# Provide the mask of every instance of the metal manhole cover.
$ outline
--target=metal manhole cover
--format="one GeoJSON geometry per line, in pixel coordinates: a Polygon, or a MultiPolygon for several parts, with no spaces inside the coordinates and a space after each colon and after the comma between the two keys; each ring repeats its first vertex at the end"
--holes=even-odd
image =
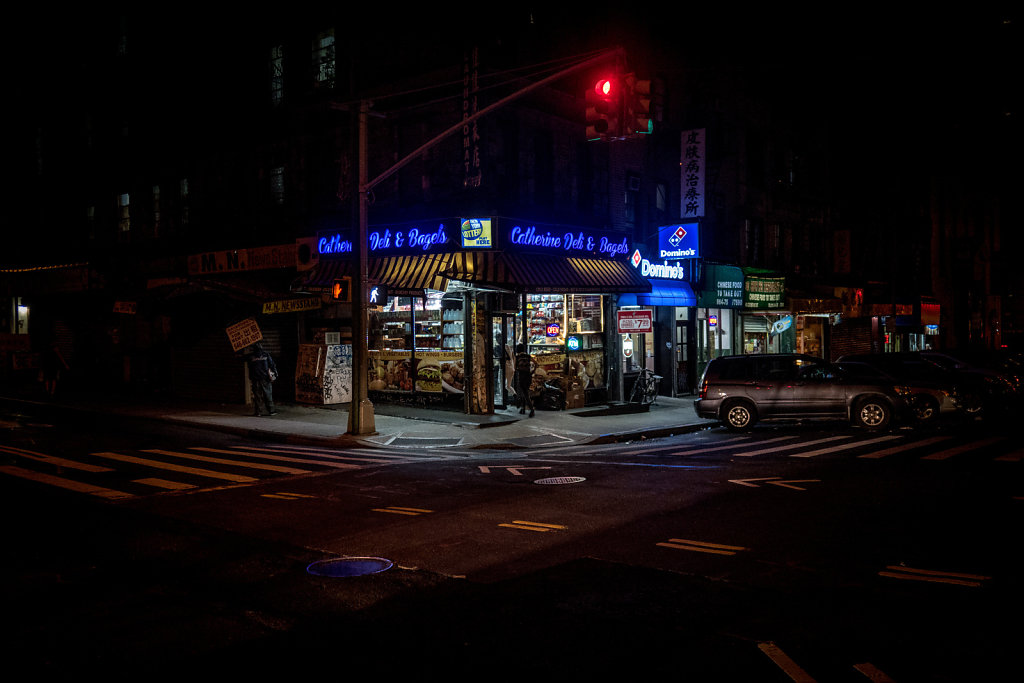
{"type": "Polygon", "coordinates": [[[307,566],[307,572],[312,575],[335,578],[361,576],[381,572],[391,568],[394,564],[390,560],[372,557],[350,557],[348,558],[336,558],[314,562],[307,566]]]}
{"type": "Polygon", "coordinates": [[[585,481],[585,477],[571,476],[565,477],[556,477],[540,479],[535,481],[536,484],[551,485],[564,484],[579,483],[585,481]]]}

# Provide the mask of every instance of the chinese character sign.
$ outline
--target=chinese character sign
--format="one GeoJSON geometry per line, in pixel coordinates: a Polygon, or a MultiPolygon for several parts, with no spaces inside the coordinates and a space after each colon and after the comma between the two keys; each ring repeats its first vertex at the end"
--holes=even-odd
{"type": "Polygon", "coordinates": [[[701,128],[683,132],[681,150],[681,201],[680,216],[685,217],[703,217],[705,213],[705,177],[706,167],[705,144],[705,129],[701,128]]]}

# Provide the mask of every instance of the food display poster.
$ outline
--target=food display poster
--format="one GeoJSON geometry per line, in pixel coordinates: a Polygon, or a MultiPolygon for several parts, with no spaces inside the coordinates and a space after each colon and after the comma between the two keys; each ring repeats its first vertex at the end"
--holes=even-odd
{"type": "Polygon", "coordinates": [[[410,351],[392,350],[394,351],[369,351],[369,379],[368,389],[375,391],[416,391],[430,393],[463,393],[465,384],[465,373],[463,355],[462,351],[426,350],[417,350],[415,360],[410,351]]]}

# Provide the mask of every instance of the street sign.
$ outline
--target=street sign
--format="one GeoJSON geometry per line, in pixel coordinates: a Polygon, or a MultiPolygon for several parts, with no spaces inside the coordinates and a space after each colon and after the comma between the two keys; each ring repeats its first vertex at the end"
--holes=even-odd
{"type": "Polygon", "coordinates": [[[653,311],[647,310],[619,310],[617,313],[617,331],[622,334],[645,333],[649,333],[653,331],[653,311]]]}

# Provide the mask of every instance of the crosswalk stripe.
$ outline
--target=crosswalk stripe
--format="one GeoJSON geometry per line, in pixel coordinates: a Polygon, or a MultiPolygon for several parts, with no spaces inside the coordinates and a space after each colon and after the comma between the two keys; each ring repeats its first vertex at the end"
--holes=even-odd
{"type": "Polygon", "coordinates": [[[158,449],[147,449],[142,452],[178,457],[204,462],[272,471],[290,474],[307,474],[311,471],[302,469],[263,463],[257,463],[211,457],[181,452],[158,449]]]}
{"type": "Polygon", "coordinates": [[[995,437],[981,441],[963,445],[942,451],[930,454],[921,458],[924,460],[944,460],[961,453],[994,444],[1002,441],[1002,437],[995,437]]]}
{"type": "Polygon", "coordinates": [[[810,446],[822,443],[830,442],[842,439],[847,439],[851,437],[843,435],[844,436],[835,436],[802,443],[792,444],[734,454],[737,456],[747,457],[757,455],[773,453],[791,449],[797,447],[810,446]]]}
{"type": "Polygon", "coordinates": [[[10,466],[0,466],[0,472],[10,475],[58,487],[107,499],[117,499],[134,498],[132,494],[89,484],[9,465],[10,466]]]}
{"type": "Polygon", "coordinates": [[[194,485],[185,483],[171,481],[159,478],[145,478],[133,480],[134,483],[151,486],[168,490],[184,490],[198,488],[194,485]]]}
{"type": "Polygon", "coordinates": [[[340,463],[329,461],[303,459],[301,458],[294,458],[251,451],[231,450],[202,447],[192,447],[192,450],[196,450],[207,452],[265,458],[283,462],[290,462],[300,464],[306,464],[338,469],[358,469],[359,465],[347,463],[340,463]]]}
{"type": "Polygon", "coordinates": [[[889,435],[872,439],[854,442],[817,450],[792,454],[790,457],[797,457],[806,458],[828,453],[837,452],[881,442],[890,441],[901,437],[894,435],[889,435]]]}
{"type": "Polygon", "coordinates": [[[887,449],[857,456],[861,458],[876,459],[899,453],[905,451],[944,441],[953,438],[950,436],[939,436],[911,442],[892,447],[887,449]]]}
{"type": "MultiPolygon", "coordinates": [[[[728,443],[724,445],[702,448],[690,449],[672,452],[670,455],[693,455],[722,450],[726,450],[735,447],[735,443],[728,443]]],[[[794,436],[784,436],[766,440],[759,442],[759,444],[765,444],[794,439],[798,437],[794,436]]],[[[750,437],[741,437],[741,439],[748,439],[750,437]]],[[[740,439],[733,439],[732,442],[740,439]]]]}
{"type": "Polygon", "coordinates": [[[93,464],[89,464],[19,448],[12,447],[0,446],[0,452],[4,452],[59,467],[97,473],[114,471],[110,468],[93,464]]]}
{"type": "Polygon", "coordinates": [[[284,453],[291,453],[314,456],[336,460],[358,461],[363,462],[382,463],[392,461],[406,461],[410,460],[409,456],[404,454],[399,455],[383,454],[378,454],[371,450],[367,453],[372,453],[374,457],[362,457],[348,454],[357,451],[342,451],[340,455],[337,451],[327,452],[314,449],[286,448],[272,447],[266,447],[261,450],[284,453]]]}
{"type": "Polygon", "coordinates": [[[242,475],[238,475],[199,468],[188,467],[162,461],[147,459],[111,452],[98,452],[91,455],[134,464],[139,464],[151,467],[211,478],[221,479],[238,483],[250,483],[260,481],[256,478],[242,475]]]}

